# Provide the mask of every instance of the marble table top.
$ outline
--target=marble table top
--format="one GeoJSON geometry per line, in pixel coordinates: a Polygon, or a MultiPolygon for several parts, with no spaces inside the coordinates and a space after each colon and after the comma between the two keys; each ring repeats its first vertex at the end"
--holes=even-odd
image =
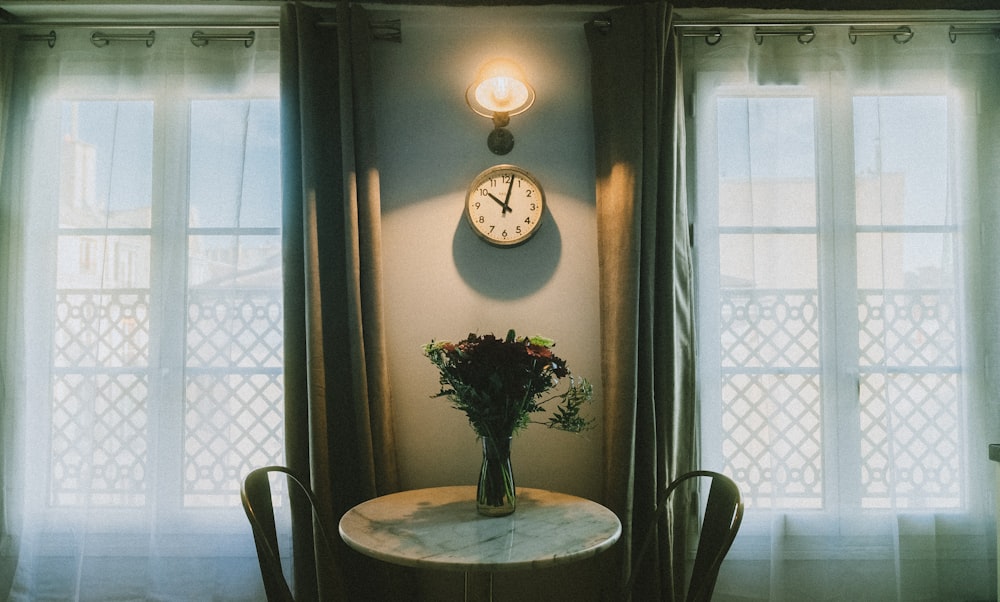
{"type": "Polygon", "coordinates": [[[406,566],[471,571],[506,571],[562,564],[593,556],[613,545],[621,535],[621,524],[615,514],[600,504],[580,497],[537,489],[517,488],[517,511],[505,517],[487,517],[479,515],[476,510],[474,485],[421,489],[392,494],[361,503],[346,513],[338,524],[341,537],[353,549],[377,559],[406,566]]]}

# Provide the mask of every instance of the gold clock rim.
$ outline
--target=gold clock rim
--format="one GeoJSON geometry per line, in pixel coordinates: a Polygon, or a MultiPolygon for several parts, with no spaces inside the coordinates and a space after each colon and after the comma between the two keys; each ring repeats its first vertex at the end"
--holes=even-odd
{"type": "Polygon", "coordinates": [[[544,217],[547,212],[547,204],[544,190],[539,181],[531,172],[517,165],[505,163],[492,166],[483,170],[472,179],[466,193],[464,214],[467,222],[470,227],[477,236],[491,245],[504,248],[514,247],[523,244],[532,238],[541,228],[544,222],[544,217]],[[470,204],[473,193],[479,186],[483,179],[493,172],[504,171],[509,171],[519,172],[523,178],[529,180],[539,192],[541,209],[537,225],[528,233],[522,237],[509,242],[495,240],[487,236],[477,228],[471,215],[470,204]]]}

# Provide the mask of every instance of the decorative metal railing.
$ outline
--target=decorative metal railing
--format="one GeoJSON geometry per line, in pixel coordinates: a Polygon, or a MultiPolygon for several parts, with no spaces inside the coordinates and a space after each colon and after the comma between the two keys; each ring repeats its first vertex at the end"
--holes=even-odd
{"type": "MultiPolygon", "coordinates": [[[[895,290],[858,292],[858,398],[857,433],[841,440],[859,440],[858,449],[840,449],[842,462],[851,453],[858,458],[845,460],[858,464],[862,507],[948,508],[960,505],[961,399],[954,292],[947,290],[895,290]]],[[[726,471],[739,482],[751,507],[822,508],[824,500],[825,419],[832,419],[833,405],[826,403],[823,377],[819,298],[816,290],[724,289],[720,291],[723,453],[726,471]]]]}
{"type": "MultiPolygon", "coordinates": [[[[144,506],[149,484],[154,415],[163,411],[150,390],[170,390],[151,370],[149,291],[72,291],[57,292],[51,411],[51,503],[58,506],[90,505],[120,507],[144,506]]],[[[182,461],[184,506],[222,506],[238,504],[239,478],[253,467],[279,462],[283,457],[282,304],[280,290],[205,291],[189,291],[187,307],[186,360],[183,394],[182,461]]]]}

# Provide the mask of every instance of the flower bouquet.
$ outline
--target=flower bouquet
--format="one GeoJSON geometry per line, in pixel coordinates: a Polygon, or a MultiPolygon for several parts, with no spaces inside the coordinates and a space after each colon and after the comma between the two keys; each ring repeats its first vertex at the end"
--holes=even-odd
{"type": "Polygon", "coordinates": [[[580,432],[592,427],[592,421],[581,416],[582,405],[592,399],[592,387],[586,379],[573,377],[564,361],[552,352],[555,341],[542,337],[519,337],[511,329],[503,340],[491,334],[480,335],[470,334],[461,342],[433,341],[423,347],[424,353],[440,372],[440,391],[432,397],[446,397],[454,407],[464,412],[477,435],[483,440],[484,455],[477,500],[481,513],[492,515],[508,514],[514,510],[515,492],[509,461],[511,436],[533,422],[569,432],[580,432]],[[558,400],[546,421],[531,420],[534,414],[545,411],[548,403],[558,400]],[[545,397],[564,377],[569,385],[564,392],[545,397]]]}

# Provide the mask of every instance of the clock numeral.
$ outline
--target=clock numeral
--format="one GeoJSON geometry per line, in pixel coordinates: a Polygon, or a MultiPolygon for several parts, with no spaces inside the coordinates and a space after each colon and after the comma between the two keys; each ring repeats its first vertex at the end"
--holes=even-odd
{"type": "Polygon", "coordinates": [[[534,190],[532,189],[528,189],[526,192],[526,196],[529,197],[529,198],[533,196],[534,190]]]}
{"type": "Polygon", "coordinates": [[[525,218],[524,223],[530,225],[532,222],[530,216],[525,218]]]}
{"type": "Polygon", "coordinates": [[[478,218],[478,222],[481,223],[485,223],[485,217],[481,215],[478,218]]]}

